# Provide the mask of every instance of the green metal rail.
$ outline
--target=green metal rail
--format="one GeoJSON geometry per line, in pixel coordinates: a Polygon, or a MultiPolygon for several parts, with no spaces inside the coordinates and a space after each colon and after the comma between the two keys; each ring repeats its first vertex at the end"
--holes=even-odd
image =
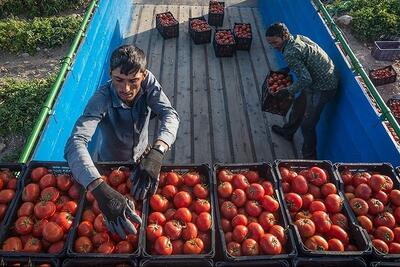
{"type": "Polygon", "coordinates": [[[97,5],[98,0],[92,0],[86,12],[78,32],[75,37],[73,41],[70,49],[67,55],[64,59],[60,70],[57,76],[55,81],[52,85],[50,92],[42,108],[38,118],[28,140],[25,145],[19,160],[20,163],[25,163],[28,161],[32,151],[36,143],[42,129],[48,116],[51,112],[54,102],[63,83],[66,75],[69,70],[74,56],[82,38],[84,37],[84,33],[86,29],[90,19],[97,5]]]}
{"type": "Polygon", "coordinates": [[[374,98],[377,104],[380,108],[382,112],[381,119],[383,121],[387,119],[391,125],[398,136],[400,137],[400,127],[396,119],[393,115],[390,110],[387,106],[365,71],[359,61],[354,54],[344,38],[342,33],[328,12],[323,4],[320,0],[313,0],[316,5],[321,12],[328,25],[331,30],[335,35],[338,41],[342,44],[343,48],[349,57],[354,68],[357,73],[361,76],[365,83],[369,91],[374,98]]]}

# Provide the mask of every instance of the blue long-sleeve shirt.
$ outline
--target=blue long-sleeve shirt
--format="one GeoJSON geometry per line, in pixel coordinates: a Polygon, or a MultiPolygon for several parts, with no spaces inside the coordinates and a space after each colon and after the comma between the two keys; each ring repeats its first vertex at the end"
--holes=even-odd
{"type": "Polygon", "coordinates": [[[160,121],[158,133],[154,140],[160,140],[164,142],[170,147],[174,143],[179,125],[179,118],[177,112],[172,106],[168,98],[162,90],[161,86],[153,74],[149,70],[147,76],[143,81],[139,92],[132,107],[125,105],[118,96],[115,89],[110,81],[98,89],[89,101],[83,113],[77,121],[73,129],[72,133],[65,146],[64,155],[76,180],[86,188],[92,181],[100,177],[100,173],[94,165],[88,150],[88,144],[91,140],[93,135],[98,127],[103,139],[98,150],[99,161],[123,161],[136,160],[144,151],[148,143],[148,129],[151,113],[152,112],[157,115],[160,121]]]}

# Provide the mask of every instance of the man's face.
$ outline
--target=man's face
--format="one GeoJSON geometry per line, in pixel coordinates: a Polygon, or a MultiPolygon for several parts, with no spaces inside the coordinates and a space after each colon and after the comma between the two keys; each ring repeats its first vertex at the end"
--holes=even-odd
{"type": "Polygon", "coordinates": [[[139,71],[136,73],[131,72],[126,75],[120,72],[121,68],[117,68],[112,70],[110,74],[112,81],[113,85],[116,89],[117,94],[122,101],[126,104],[129,105],[133,104],[134,99],[137,94],[140,90],[142,81],[146,78],[146,71],[143,72],[139,71]]]}
{"type": "Polygon", "coordinates": [[[282,51],[283,47],[285,43],[285,40],[283,38],[274,36],[269,36],[271,37],[266,37],[267,42],[273,47],[278,50],[281,51],[282,51]]]}

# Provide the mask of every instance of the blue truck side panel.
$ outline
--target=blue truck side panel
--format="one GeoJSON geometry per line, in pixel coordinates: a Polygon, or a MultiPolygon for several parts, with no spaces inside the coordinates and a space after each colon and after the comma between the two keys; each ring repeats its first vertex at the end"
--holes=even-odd
{"type": "MultiPolygon", "coordinates": [[[[320,45],[330,56],[338,67],[340,75],[340,90],[335,101],[330,103],[322,115],[317,129],[318,139],[318,152],[319,158],[328,159],[334,162],[389,162],[396,166],[400,165],[400,157],[399,148],[387,132],[365,93],[355,79],[355,75],[352,70],[348,68],[346,61],[337,47],[333,38],[326,25],[310,1],[296,0],[260,0],[259,4],[266,26],[278,21],[284,22],[293,34],[302,34],[309,37],[320,45]]],[[[285,67],[285,62],[279,61],[280,67],[285,67]]]]}
{"type": "MultiPolygon", "coordinates": [[[[121,44],[130,24],[133,11],[132,1],[128,0],[101,0],[98,7],[93,16],[87,30],[85,39],[80,46],[74,61],[68,74],[54,106],[53,112],[48,120],[34,152],[33,159],[38,160],[51,160],[53,161],[64,160],[63,155],[64,147],[67,140],[77,119],[82,113],[86,104],[98,86],[109,79],[109,58],[112,51],[121,44]]],[[[91,146],[88,147],[93,150],[91,146]]]]}

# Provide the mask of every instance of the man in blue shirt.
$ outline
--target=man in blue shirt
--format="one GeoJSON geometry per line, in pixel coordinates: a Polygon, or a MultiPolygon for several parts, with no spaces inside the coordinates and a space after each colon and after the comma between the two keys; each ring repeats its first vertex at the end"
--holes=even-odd
{"type": "Polygon", "coordinates": [[[129,200],[100,179],[101,175],[95,166],[87,147],[98,127],[103,139],[99,148],[98,161],[122,161],[137,160],[144,153],[144,157],[140,161],[134,172],[133,184],[131,192],[136,199],[144,199],[148,193],[153,194],[157,191],[159,175],[164,154],[171,146],[175,140],[179,124],[179,117],[154,75],[146,67],[146,57],[142,50],[132,45],[123,45],[115,50],[112,54],[110,62],[110,72],[111,80],[97,90],[88,103],[82,116],[77,120],[70,137],[65,147],[64,155],[76,180],[94,195],[105,218],[109,230],[125,238],[125,231],[129,233],[135,233],[136,231],[129,219],[141,224],[141,218],[136,215],[133,202],[129,200]],[[148,127],[152,112],[159,117],[160,123],[158,133],[150,150],[145,152],[148,145],[148,127]]]}

